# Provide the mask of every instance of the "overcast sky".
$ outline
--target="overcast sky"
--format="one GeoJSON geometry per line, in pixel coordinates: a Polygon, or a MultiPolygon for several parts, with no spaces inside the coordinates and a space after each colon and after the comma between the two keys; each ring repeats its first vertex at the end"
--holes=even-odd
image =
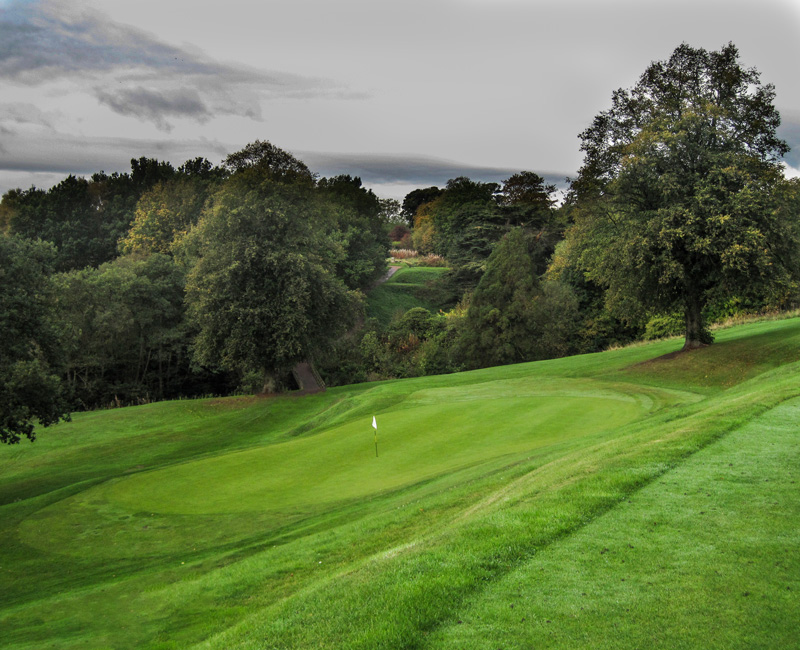
{"type": "Polygon", "coordinates": [[[266,140],[297,155],[320,175],[357,174],[381,196],[400,198],[415,187],[443,183],[462,174],[478,180],[500,180],[519,170],[535,171],[556,182],[574,174],[582,162],[578,135],[610,101],[612,90],[631,87],[651,61],[666,59],[680,43],[717,50],[729,41],[738,46],[743,64],[760,70],[762,82],[775,84],[783,125],[780,133],[795,150],[787,156],[790,174],[800,173],[800,0],[261,0],[135,0],[0,0],[0,194],[13,187],[48,187],[68,175],[129,170],[131,157],[148,156],[178,164],[199,155],[216,162],[255,139],[266,140]]]}

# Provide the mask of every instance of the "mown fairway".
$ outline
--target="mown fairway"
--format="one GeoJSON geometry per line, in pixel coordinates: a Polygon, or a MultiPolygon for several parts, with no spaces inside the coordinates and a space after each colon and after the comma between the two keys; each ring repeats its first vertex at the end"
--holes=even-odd
{"type": "Polygon", "coordinates": [[[345,387],[302,398],[184,401],[75,416],[74,422],[41,432],[39,442],[0,449],[0,648],[456,648],[617,647],[714,648],[791,647],[800,636],[800,444],[800,319],[743,326],[720,332],[715,346],[674,358],[657,358],[681,347],[677,340],[591,355],[446,376],[345,387]],[[379,423],[379,457],[374,456],[372,415],[379,423]]]}

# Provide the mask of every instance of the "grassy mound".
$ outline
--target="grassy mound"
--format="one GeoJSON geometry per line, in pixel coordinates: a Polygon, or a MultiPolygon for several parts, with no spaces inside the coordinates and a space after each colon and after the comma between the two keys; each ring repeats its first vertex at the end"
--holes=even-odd
{"type": "Polygon", "coordinates": [[[441,277],[449,269],[438,267],[405,267],[400,269],[387,281],[369,292],[366,307],[366,317],[377,319],[380,324],[384,326],[388,325],[392,319],[401,315],[410,309],[420,307],[436,312],[443,306],[438,302],[434,291],[430,289],[431,284],[441,277]]]}
{"type": "Polygon", "coordinates": [[[716,345],[680,356],[680,341],[665,341],[597,354],[444,376],[344,387],[301,398],[200,400],[77,415],[74,421],[42,432],[38,442],[0,450],[0,648],[289,648],[700,647],[788,647],[797,635],[800,525],[796,480],[800,466],[795,424],[800,407],[800,319],[745,325],[720,332],[716,345]],[[374,456],[372,416],[379,422],[379,457],[374,456]]]}

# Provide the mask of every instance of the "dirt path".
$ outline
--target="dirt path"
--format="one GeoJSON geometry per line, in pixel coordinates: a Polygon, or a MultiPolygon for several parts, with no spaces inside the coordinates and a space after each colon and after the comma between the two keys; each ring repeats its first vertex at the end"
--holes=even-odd
{"type": "Polygon", "coordinates": [[[377,280],[369,287],[367,291],[371,291],[385,282],[395,274],[402,266],[390,266],[386,274],[377,280]]]}
{"type": "Polygon", "coordinates": [[[303,394],[310,394],[324,391],[325,387],[318,375],[313,369],[309,362],[305,361],[299,363],[293,368],[292,373],[298,385],[299,389],[296,393],[303,394]]]}

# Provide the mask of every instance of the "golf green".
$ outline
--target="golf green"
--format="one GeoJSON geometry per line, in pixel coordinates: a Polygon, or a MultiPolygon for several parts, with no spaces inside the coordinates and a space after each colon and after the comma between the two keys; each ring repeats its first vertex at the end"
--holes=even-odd
{"type": "Polygon", "coordinates": [[[196,461],[153,472],[143,473],[97,488],[105,499],[135,509],[164,513],[197,514],[294,509],[300,509],[369,496],[502,455],[521,452],[625,423],[641,413],[637,402],[589,397],[532,397],[491,399],[475,402],[427,405],[379,414],[378,454],[376,458],[371,419],[353,422],[305,438],[196,461]]]}
{"type": "Polygon", "coordinates": [[[108,481],[45,508],[20,526],[20,534],[30,545],[46,550],[82,555],[87,535],[95,541],[105,539],[103,555],[116,555],[115,546],[146,553],[185,543],[187,530],[199,546],[221,542],[213,532],[223,518],[228,535],[242,538],[330,508],[408,486],[448,473],[503,457],[524,454],[572,438],[593,434],[630,422],[653,407],[650,396],[615,391],[601,382],[557,381],[544,391],[521,381],[518,397],[511,397],[505,380],[476,385],[470,390],[437,389],[414,392],[404,402],[378,415],[378,454],[376,458],[371,416],[299,438],[214,456],[108,481]]]}

